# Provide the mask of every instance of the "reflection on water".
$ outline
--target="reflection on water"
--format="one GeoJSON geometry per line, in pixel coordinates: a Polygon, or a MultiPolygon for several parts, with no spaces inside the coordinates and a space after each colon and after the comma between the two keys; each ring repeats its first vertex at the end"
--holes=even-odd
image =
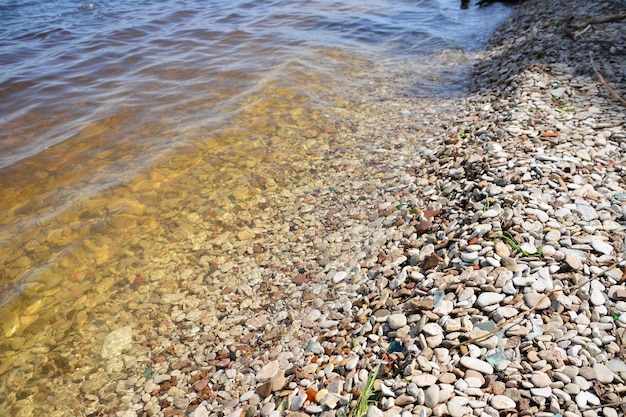
{"type": "Polygon", "coordinates": [[[0,184],[0,378],[0,411],[10,410],[19,400],[37,401],[49,397],[29,386],[46,377],[46,363],[62,370],[69,366],[54,352],[71,347],[76,358],[93,356],[102,340],[97,335],[102,324],[114,322],[124,308],[114,302],[145,284],[136,271],[150,268],[156,259],[173,260],[193,248],[196,239],[223,241],[231,237],[243,241],[268,232],[253,221],[277,195],[308,175],[308,168],[331,138],[336,124],[351,117],[350,112],[361,104],[400,94],[422,97],[456,91],[467,61],[464,50],[475,48],[508,12],[503,8],[461,10],[444,0],[309,1],[281,0],[220,2],[216,1],[80,2],[65,0],[42,2],[13,0],[0,5],[0,184]],[[199,230],[196,224],[210,223],[210,230],[199,230]],[[91,350],[76,347],[80,338],[91,350]]]}

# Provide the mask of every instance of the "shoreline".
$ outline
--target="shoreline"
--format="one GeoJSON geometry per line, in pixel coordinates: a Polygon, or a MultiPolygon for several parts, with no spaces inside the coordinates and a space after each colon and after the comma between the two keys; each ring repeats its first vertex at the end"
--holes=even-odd
{"type": "MultiPolygon", "coordinates": [[[[116,323],[102,323],[101,369],[74,369],[69,375],[81,392],[65,392],[58,386],[40,387],[34,401],[53,396],[87,415],[224,417],[345,416],[354,408],[375,369],[380,369],[366,417],[417,416],[623,416],[621,390],[626,388],[626,271],[624,257],[626,208],[624,108],[599,83],[580,44],[593,50],[595,63],[619,94],[626,94],[623,71],[626,20],[571,31],[566,27],[569,14],[580,21],[598,15],[615,14],[619,1],[571,6],[563,0],[546,2],[527,0],[495,35],[475,67],[472,92],[466,96],[425,103],[405,95],[363,108],[362,117],[328,129],[329,144],[318,150],[319,159],[293,173],[296,186],[259,205],[262,217],[249,220],[249,229],[207,241],[190,237],[184,252],[155,256],[150,274],[164,282],[157,287],[135,281],[136,295],[120,308],[116,323]],[[310,182],[301,178],[306,171],[313,173],[310,182]],[[613,38],[614,48],[603,48],[613,38]]],[[[198,230],[204,224],[197,214],[183,211],[187,222],[198,230]]],[[[48,356],[60,369],[69,362],[55,350],[48,356]]],[[[17,405],[11,415],[29,415],[27,406],[17,405]]],[[[58,406],[49,416],[68,415],[58,406]]]]}
{"type": "MultiPolygon", "coordinates": [[[[624,387],[620,360],[626,315],[612,318],[626,309],[622,269],[609,266],[622,259],[624,204],[617,196],[626,192],[619,162],[624,160],[623,109],[611,101],[586,71],[579,77],[566,60],[547,68],[507,57],[514,50],[502,41],[509,35],[520,48],[518,31],[530,33],[551,23],[539,20],[529,26],[522,10],[530,10],[533,17],[543,5],[529,0],[513,14],[514,25],[487,52],[492,58],[476,70],[496,75],[497,85],[487,76],[476,80],[477,93],[426,108],[410,108],[411,99],[381,103],[377,120],[356,120],[352,126],[338,126],[316,180],[300,187],[297,214],[280,213],[284,230],[246,250],[221,242],[216,253],[238,253],[255,259],[250,267],[235,265],[244,280],[236,286],[219,285],[233,265],[219,265],[211,279],[221,293],[221,321],[200,320],[204,327],[192,324],[201,304],[173,302],[172,323],[145,340],[157,365],[151,376],[119,415],[261,416],[340,416],[353,408],[375,367],[384,364],[367,417],[423,415],[598,415],[595,406],[614,402],[610,390],[624,387]],[[479,337],[513,319],[518,319],[501,336],[479,337]],[[592,274],[601,274],[578,288],[592,274]]],[[[602,409],[605,416],[622,414],[619,405],[602,409]]],[[[535,36],[535,48],[555,40],[552,35],[546,40],[535,36]]]]}
{"type": "MultiPolygon", "coordinates": [[[[406,108],[401,101],[386,104],[389,117],[358,123],[336,136],[362,137],[362,143],[342,149],[340,138],[327,159],[335,161],[303,199],[303,211],[320,219],[324,228],[305,228],[311,219],[302,222],[303,244],[294,246],[295,262],[266,286],[270,300],[277,304],[273,315],[262,315],[241,322],[243,335],[262,334],[258,350],[249,359],[230,350],[239,367],[226,399],[202,402],[190,415],[266,416],[295,415],[339,416],[353,408],[375,367],[384,364],[373,386],[378,389],[367,411],[367,417],[403,415],[523,415],[544,416],[623,415],[617,392],[624,387],[625,367],[621,353],[626,330],[623,246],[625,215],[623,165],[626,143],[623,131],[624,109],[612,100],[573,48],[571,56],[559,46],[559,34],[545,30],[564,17],[565,2],[528,2],[522,4],[489,45],[485,59],[476,66],[475,94],[426,109],[406,108]],[[528,49],[542,52],[535,64],[523,54],[528,49]],[[487,333],[502,326],[504,333],[496,336],[487,333]]],[[[619,29],[594,26],[585,33],[593,40],[608,36],[623,37],[623,21],[619,29]]],[[[585,17],[608,10],[587,5],[577,10],[585,17]]],[[[600,50],[595,53],[607,71],[616,63],[600,50]]],[[[207,383],[218,383],[229,367],[218,368],[207,383]]]]}

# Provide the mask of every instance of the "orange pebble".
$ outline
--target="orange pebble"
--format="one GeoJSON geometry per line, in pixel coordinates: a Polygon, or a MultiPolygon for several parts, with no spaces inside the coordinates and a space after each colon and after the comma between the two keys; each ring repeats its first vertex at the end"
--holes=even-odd
{"type": "Polygon", "coordinates": [[[307,399],[310,402],[314,402],[317,392],[316,390],[312,388],[308,388],[306,391],[307,399]]]}

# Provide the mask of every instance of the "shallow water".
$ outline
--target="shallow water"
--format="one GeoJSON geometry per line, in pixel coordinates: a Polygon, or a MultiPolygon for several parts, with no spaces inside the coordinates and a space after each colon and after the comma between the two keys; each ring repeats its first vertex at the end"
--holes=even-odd
{"type": "MultiPolygon", "coordinates": [[[[259,233],[244,216],[265,204],[262,200],[289,188],[291,183],[310,174],[305,168],[331,140],[334,131],[363,103],[392,99],[395,93],[426,99],[460,93],[469,68],[469,52],[478,48],[509,12],[504,6],[460,10],[460,3],[445,0],[305,1],[148,1],[143,3],[104,1],[85,3],[61,0],[49,2],[5,2],[0,8],[0,178],[0,310],[0,393],[18,377],[26,381],[36,368],[24,374],[22,353],[33,355],[78,329],[67,322],[90,323],[92,319],[76,319],[82,309],[107,307],[112,316],[116,310],[107,303],[116,292],[133,291],[137,279],[124,271],[151,264],[161,243],[182,247],[194,238],[193,213],[214,225],[208,233],[215,238],[230,230],[243,241],[259,233]]],[[[16,395],[0,400],[2,407],[13,406],[16,395]]]]}

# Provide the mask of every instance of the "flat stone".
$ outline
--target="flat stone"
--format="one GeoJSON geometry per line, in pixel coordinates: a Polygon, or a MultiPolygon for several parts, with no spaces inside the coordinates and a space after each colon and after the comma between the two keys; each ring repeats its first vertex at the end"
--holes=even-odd
{"type": "Polygon", "coordinates": [[[467,413],[468,409],[465,407],[453,401],[449,401],[446,405],[447,405],[448,414],[452,417],[462,417],[467,413]]]}
{"type": "Polygon", "coordinates": [[[606,242],[598,239],[595,239],[591,241],[591,245],[594,250],[605,255],[610,255],[613,251],[614,250],[613,246],[606,242]]]}
{"type": "Polygon", "coordinates": [[[508,245],[500,240],[495,243],[495,250],[496,254],[502,258],[509,258],[511,255],[511,251],[508,245]]]}
{"type": "Polygon", "coordinates": [[[476,302],[480,307],[484,307],[493,305],[498,304],[504,299],[505,295],[503,294],[491,292],[482,292],[477,298],[476,302]]]}
{"type": "Polygon", "coordinates": [[[541,294],[534,292],[524,294],[524,301],[527,307],[532,308],[536,306],[536,310],[541,310],[549,308],[551,303],[550,299],[541,294]]]}
{"type": "Polygon", "coordinates": [[[366,417],[383,417],[384,415],[383,411],[376,406],[374,405],[370,405],[368,408],[366,415],[366,417]]]}
{"type": "Polygon", "coordinates": [[[105,337],[101,352],[102,359],[109,360],[119,356],[124,350],[128,350],[132,345],[132,326],[125,326],[111,332],[105,337]]]}
{"type": "Polygon", "coordinates": [[[618,413],[614,408],[608,407],[603,407],[602,409],[602,413],[604,417],[618,417],[618,413]]]}
{"type": "Polygon", "coordinates": [[[467,251],[463,252],[460,254],[462,260],[468,263],[472,263],[478,260],[479,254],[478,252],[465,252],[467,251]]]}
{"type": "Polygon", "coordinates": [[[423,326],[422,332],[426,335],[429,336],[433,336],[442,335],[443,333],[443,329],[436,323],[427,323],[427,324],[423,326]]]}
{"type": "Polygon", "coordinates": [[[278,360],[274,360],[269,362],[263,366],[255,376],[256,381],[264,381],[272,378],[279,372],[280,368],[278,360]]]}
{"type": "Polygon", "coordinates": [[[286,385],[285,371],[281,369],[270,379],[272,390],[273,392],[277,391],[281,389],[286,385]]]}
{"type": "Polygon", "coordinates": [[[570,254],[566,254],[565,259],[565,261],[570,268],[578,271],[583,269],[583,264],[581,258],[576,255],[570,254]]]}
{"type": "Polygon", "coordinates": [[[425,387],[435,385],[437,382],[437,376],[430,374],[421,374],[411,378],[411,381],[417,385],[419,387],[425,387]]]}
{"type": "Polygon", "coordinates": [[[504,395],[496,395],[491,398],[490,402],[489,402],[491,406],[497,410],[512,409],[516,409],[516,403],[510,398],[504,395]]]}
{"type": "Polygon", "coordinates": [[[487,362],[483,361],[479,359],[467,356],[463,356],[460,360],[460,364],[466,368],[474,370],[480,372],[484,374],[493,374],[494,371],[492,365],[487,362]]]}
{"type": "Polygon", "coordinates": [[[403,314],[392,314],[387,317],[387,323],[391,329],[395,330],[400,328],[406,325],[407,323],[407,317],[403,314]]]}
{"type": "Polygon", "coordinates": [[[344,366],[346,370],[350,371],[356,368],[357,365],[360,358],[358,356],[354,356],[347,361],[344,366]]]}
{"type": "Polygon", "coordinates": [[[579,387],[581,391],[586,391],[592,388],[592,383],[587,380],[587,379],[580,376],[576,376],[573,380],[574,384],[575,384],[579,387]]]}
{"type": "Polygon", "coordinates": [[[580,368],[579,372],[579,376],[589,381],[595,380],[597,376],[595,371],[593,367],[588,366],[584,366],[580,368]]]}
{"type": "Polygon", "coordinates": [[[537,396],[546,398],[550,398],[552,394],[552,389],[549,387],[546,387],[542,388],[531,388],[531,393],[533,396],[537,396]]]}
{"type": "Polygon", "coordinates": [[[611,370],[606,366],[602,364],[596,363],[593,367],[596,374],[596,380],[604,384],[609,384],[613,382],[615,376],[611,370]]]}
{"type": "Polygon", "coordinates": [[[260,413],[262,417],[267,417],[274,411],[276,407],[275,403],[271,402],[267,402],[261,409],[261,411],[260,413]]]}
{"type": "Polygon", "coordinates": [[[427,407],[432,408],[439,403],[439,387],[436,385],[432,385],[434,386],[431,386],[425,390],[425,404],[427,407]]]}
{"type": "Polygon", "coordinates": [[[595,406],[600,405],[600,399],[595,395],[588,391],[582,391],[576,395],[575,400],[576,404],[581,408],[585,408],[590,405],[595,406]]]}
{"type": "Polygon", "coordinates": [[[593,288],[590,293],[590,297],[589,301],[590,301],[592,305],[597,306],[604,305],[606,301],[604,295],[604,293],[598,289],[593,288]]]}
{"type": "Polygon", "coordinates": [[[484,211],[482,215],[482,218],[490,218],[497,217],[499,213],[497,210],[493,209],[489,209],[489,210],[484,211]]]}
{"type": "Polygon", "coordinates": [[[402,407],[402,406],[415,403],[416,399],[410,395],[402,394],[395,399],[395,405],[402,407]]]}
{"type": "Polygon", "coordinates": [[[550,386],[552,382],[549,376],[543,372],[533,372],[532,376],[531,377],[531,383],[537,388],[542,388],[550,386]]]}
{"type": "Polygon", "coordinates": [[[503,257],[501,260],[501,265],[514,273],[517,269],[517,263],[514,258],[510,257],[503,257]]]}
{"type": "Polygon", "coordinates": [[[332,282],[336,284],[343,281],[347,276],[348,275],[346,271],[339,271],[335,273],[332,278],[332,282]]]}
{"type": "Polygon", "coordinates": [[[417,297],[411,299],[407,301],[406,305],[409,311],[412,312],[420,310],[424,310],[429,311],[433,310],[434,306],[434,300],[430,299],[422,299],[417,297]]]}

